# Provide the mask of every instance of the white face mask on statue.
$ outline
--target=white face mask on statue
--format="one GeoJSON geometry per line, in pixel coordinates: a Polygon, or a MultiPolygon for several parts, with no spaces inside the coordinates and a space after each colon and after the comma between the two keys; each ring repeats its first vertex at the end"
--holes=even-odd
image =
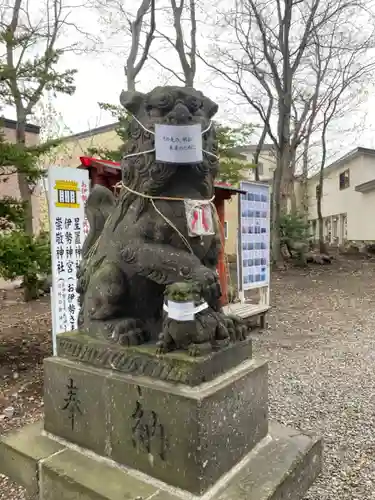
{"type": "Polygon", "coordinates": [[[155,124],[155,131],[149,130],[132,114],[133,119],[147,132],[155,136],[155,148],[150,150],[125,155],[124,159],[144,154],[155,153],[156,160],[164,163],[193,164],[198,164],[202,162],[204,153],[216,159],[219,159],[217,155],[203,149],[202,144],[202,136],[213,126],[211,121],[208,127],[202,131],[200,124],[184,125],[155,124]]]}

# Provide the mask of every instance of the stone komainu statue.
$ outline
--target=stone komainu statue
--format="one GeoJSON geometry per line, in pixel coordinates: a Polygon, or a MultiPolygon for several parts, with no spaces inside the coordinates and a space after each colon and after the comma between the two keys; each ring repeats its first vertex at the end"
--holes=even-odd
{"type": "MultiPolygon", "coordinates": [[[[78,278],[78,289],[81,307],[79,318],[79,329],[92,336],[105,338],[126,345],[139,344],[150,341],[156,342],[163,328],[163,301],[166,287],[175,283],[191,282],[198,286],[209,307],[196,316],[200,327],[190,340],[192,344],[219,345],[244,337],[245,329],[236,318],[225,317],[221,310],[219,301],[221,293],[216,270],[221,242],[217,226],[214,234],[202,236],[189,236],[184,202],[159,198],[173,198],[199,200],[212,199],[214,192],[214,180],[218,172],[217,145],[214,127],[209,125],[219,106],[196,90],[182,87],[158,87],[149,93],[123,92],[120,99],[126,110],[135,117],[130,124],[130,135],[122,163],[123,183],[129,189],[123,188],[116,203],[110,201],[111,193],[103,187],[94,188],[88,202],[90,213],[90,232],[78,278]],[[155,161],[153,129],[156,123],[180,125],[202,124],[203,160],[200,164],[168,164],[155,161]]],[[[166,350],[162,333],[159,345],[166,350]]]]}

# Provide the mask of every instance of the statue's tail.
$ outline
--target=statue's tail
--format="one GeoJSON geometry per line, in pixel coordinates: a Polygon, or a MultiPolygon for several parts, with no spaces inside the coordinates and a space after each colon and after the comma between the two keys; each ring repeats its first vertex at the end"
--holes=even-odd
{"type": "Polygon", "coordinates": [[[78,322],[79,326],[82,319],[83,309],[82,298],[87,288],[90,275],[90,268],[89,264],[90,258],[94,253],[96,245],[107,220],[115,208],[116,200],[110,189],[100,185],[95,185],[88,198],[85,209],[85,213],[89,223],[89,232],[82,246],[82,260],[77,271],[77,285],[76,289],[79,295],[79,300],[81,307],[80,317],[78,322]]]}
{"type": "Polygon", "coordinates": [[[90,226],[88,235],[87,236],[82,247],[82,259],[86,259],[102,232],[105,224],[108,218],[113,211],[116,203],[115,198],[111,190],[101,185],[95,185],[92,190],[87,200],[85,211],[90,226]]]}

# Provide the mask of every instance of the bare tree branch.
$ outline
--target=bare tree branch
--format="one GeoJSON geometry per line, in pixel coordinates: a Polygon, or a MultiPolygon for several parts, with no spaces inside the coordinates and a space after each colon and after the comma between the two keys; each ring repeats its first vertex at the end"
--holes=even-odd
{"type": "Polygon", "coordinates": [[[189,10],[191,27],[190,34],[190,49],[188,54],[185,42],[182,24],[182,15],[184,8],[184,0],[171,0],[171,4],[173,17],[173,23],[176,36],[174,46],[179,58],[185,78],[185,86],[190,87],[194,87],[194,80],[196,72],[196,42],[197,30],[196,11],[195,0],[189,0],[189,10]]]}
{"type": "MultiPolygon", "coordinates": [[[[45,7],[38,18],[30,13],[30,2],[23,0],[15,0],[0,5],[0,50],[5,55],[0,57],[0,92],[2,104],[7,104],[15,108],[17,118],[16,139],[20,147],[25,146],[26,132],[26,121],[32,114],[35,107],[42,97],[44,93],[48,91],[71,94],[75,91],[74,82],[75,70],[58,71],[57,66],[64,53],[73,48],[75,43],[65,48],[60,45],[61,38],[74,30],[77,37],[81,32],[78,26],[68,20],[72,9],[65,0],[45,0],[45,7]]],[[[20,192],[23,201],[27,203],[26,222],[26,230],[29,234],[33,234],[33,218],[31,198],[32,189],[24,172],[18,171],[17,174],[20,192]]]]}
{"type": "Polygon", "coordinates": [[[131,42],[131,48],[126,62],[125,71],[127,82],[127,89],[134,91],[136,86],[136,78],[143,67],[148,57],[151,45],[153,40],[156,27],[155,18],[155,0],[142,0],[141,4],[137,11],[134,21],[130,22],[131,42]],[[142,49],[142,54],[137,64],[136,60],[140,49],[140,40],[143,23],[145,17],[150,10],[150,26],[147,33],[145,43],[142,49]]]}
{"type": "Polygon", "coordinates": [[[278,221],[288,189],[293,187],[297,150],[306,138],[322,127],[322,111],[326,105],[328,81],[334,79],[343,70],[337,67],[337,52],[353,47],[353,41],[347,34],[355,33],[361,38],[360,28],[361,24],[357,19],[362,15],[372,16],[372,9],[366,0],[334,0],[327,2],[320,0],[303,1],[299,0],[236,0],[234,9],[230,8],[222,14],[221,31],[214,41],[215,45],[208,66],[218,75],[234,87],[236,91],[258,114],[275,146],[277,161],[273,185],[273,209],[272,218],[274,231],[272,243],[276,260],[279,256],[278,221]],[[318,62],[314,57],[314,45],[319,38],[324,47],[319,75],[315,69],[318,62]],[[263,103],[254,98],[252,91],[255,85],[263,89],[263,103]],[[266,117],[267,104],[276,103],[270,116],[266,117]],[[331,48],[332,54],[330,59],[327,54],[331,48]]]}

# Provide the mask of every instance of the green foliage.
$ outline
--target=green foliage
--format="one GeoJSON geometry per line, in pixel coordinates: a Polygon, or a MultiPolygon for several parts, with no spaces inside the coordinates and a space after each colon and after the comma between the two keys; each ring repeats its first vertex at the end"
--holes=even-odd
{"type": "Polygon", "coordinates": [[[27,276],[29,283],[38,279],[38,275],[43,274],[48,274],[51,269],[51,262],[50,245],[48,236],[45,232],[37,236],[32,236],[28,235],[22,230],[17,229],[12,231],[0,233],[0,274],[4,279],[13,280],[20,276],[27,276]]]}
{"type": "Polygon", "coordinates": [[[25,204],[23,202],[11,197],[5,197],[2,199],[0,199],[0,231],[8,230],[17,227],[24,227],[25,204]]]}
{"type": "MultiPolygon", "coordinates": [[[[38,290],[38,275],[50,272],[50,249],[48,235],[44,234],[37,236],[28,235],[25,231],[25,215],[26,203],[11,197],[2,197],[0,201],[0,276],[6,279],[13,280],[23,275],[25,290],[25,299],[37,298],[38,290]]],[[[55,140],[36,147],[25,147],[21,144],[14,144],[6,142],[0,133],[0,182],[6,183],[10,175],[14,175],[20,172],[26,175],[29,184],[35,183],[45,174],[38,164],[38,158],[56,144],[55,140]]]]}
{"type": "Polygon", "coordinates": [[[309,227],[308,223],[303,215],[298,213],[290,213],[288,214],[282,214],[280,218],[280,232],[281,244],[285,244],[292,247],[296,243],[307,243],[310,235],[309,231],[309,227]]]}
{"type": "Polygon", "coordinates": [[[253,127],[250,125],[244,125],[240,127],[231,127],[223,126],[218,123],[215,123],[216,132],[218,141],[218,147],[220,159],[220,166],[219,177],[221,181],[231,184],[236,185],[244,178],[243,172],[255,166],[252,163],[247,161],[244,156],[235,151],[235,148],[249,144],[251,141],[251,136],[253,132],[253,127]]]}
{"type": "Polygon", "coordinates": [[[228,157],[232,156],[233,157],[237,156],[236,154],[228,150],[232,149],[236,147],[243,146],[249,144],[253,131],[252,125],[248,124],[238,127],[231,127],[223,126],[216,122],[215,123],[217,137],[219,145],[219,152],[224,155],[228,157]]]}
{"type": "MultiPolygon", "coordinates": [[[[18,144],[7,142],[0,131],[0,181],[6,182],[11,174],[22,173],[26,175],[28,183],[35,184],[44,174],[44,170],[40,169],[39,158],[61,143],[61,139],[59,139],[48,141],[40,145],[27,147],[22,144],[18,144]]],[[[0,129],[2,125],[0,119],[0,129]]]]}
{"type": "Polygon", "coordinates": [[[77,70],[71,69],[59,72],[56,68],[65,52],[64,49],[55,49],[52,44],[48,44],[45,48],[44,52],[37,56],[28,51],[35,41],[35,36],[38,37],[38,33],[33,34],[27,32],[23,35],[7,30],[5,31],[0,31],[0,43],[3,42],[11,50],[13,54],[20,52],[21,56],[17,58],[18,62],[16,65],[10,65],[0,60],[0,89],[3,101],[9,105],[14,105],[17,98],[21,97],[23,103],[28,112],[25,114],[30,114],[34,105],[39,101],[44,91],[52,91],[54,94],[61,93],[72,95],[75,90],[74,80],[77,70]],[[14,82],[17,86],[17,91],[15,92],[14,82]]]}

